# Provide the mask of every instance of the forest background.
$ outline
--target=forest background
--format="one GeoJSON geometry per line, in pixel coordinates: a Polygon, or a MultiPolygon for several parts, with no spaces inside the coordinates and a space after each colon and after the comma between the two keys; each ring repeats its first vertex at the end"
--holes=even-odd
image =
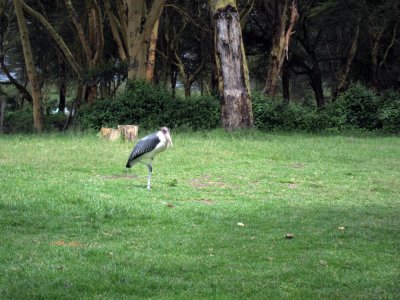
{"type": "Polygon", "coordinates": [[[0,0],[0,48],[1,130],[5,132],[27,132],[58,129],[66,130],[72,126],[83,129],[134,123],[146,128],[153,128],[164,124],[174,128],[209,129],[221,126],[229,130],[252,127],[264,130],[278,129],[289,130],[341,130],[345,129],[380,130],[398,134],[400,125],[400,59],[399,40],[400,4],[389,1],[345,0],[299,1],[258,0],[232,1],[212,0],[175,1],[156,0],[150,1],[102,0],[73,1],[69,0],[45,1],[0,0]]]}

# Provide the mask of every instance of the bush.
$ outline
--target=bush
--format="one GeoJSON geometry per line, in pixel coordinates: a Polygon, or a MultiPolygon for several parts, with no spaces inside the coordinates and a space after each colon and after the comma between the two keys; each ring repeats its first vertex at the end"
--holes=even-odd
{"type": "Polygon", "coordinates": [[[191,97],[183,99],[179,98],[174,98],[165,90],[159,87],[140,81],[133,81],[128,84],[125,92],[113,99],[103,99],[96,101],[92,107],[85,106],[78,112],[77,121],[80,126],[85,129],[92,129],[99,130],[102,126],[111,127],[115,127],[119,124],[138,124],[141,128],[150,129],[156,128],[162,126],[167,126],[171,128],[182,127],[188,128],[193,130],[206,129],[211,129],[217,127],[219,123],[219,108],[218,101],[211,97],[191,97]]]}
{"type": "MultiPolygon", "coordinates": [[[[8,133],[31,133],[35,132],[33,125],[33,112],[31,107],[27,107],[21,110],[11,111],[6,111],[5,115],[4,126],[4,131],[8,133]]],[[[64,114],[61,113],[57,114],[48,114],[43,117],[43,131],[51,131],[55,129],[62,130],[64,124],[67,117],[64,114]]]]}
{"type": "Polygon", "coordinates": [[[14,111],[10,111],[6,110],[5,114],[4,123],[4,131],[8,133],[34,133],[33,122],[33,112],[31,106],[23,109],[14,111]]]}
{"type": "Polygon", "coordinates": [[[255,127],[261,130],[271,130],[275,129],[282,130],[309,130],[311,123],[315,128],[314,111],[313,109],[298,103],[284,101],[282,98],[276,97],[268,97],[258,93],[254,93],[252,100],[254,120],[255,127]]]}
{"type": "Polygon", "coordinates": [[[338,127],[353,127],[371,130],[380,128],[381,126],[378,113],[379,107],[379,98],[375,93],[375,92],[359,83],[357,83],[352,85],[343,93],[339,95],[335,102],[330,105],[329,109],[331,117],[335,119],[335,125],[338,127]]]}
{"type": "Polygon", "coordinates": [[[388,91],[382,95],[381,100],[382,105],[379,111],[379,118],[382,125],[382,129],[386,132],[400,134],[400,92],[392,91],[388,91]]]}
{"type": "Polygon", "coordinates": [[[170,110],[171,117],[175,122],[172,127],[187,128],[194,130],[207,130],[211,129],[216,128],[220,125],[220,111],[219,102],[215,98],[208,96],[193,96],[188,98],[182,99],[176,99],[175,107],[170,107],[171,111],[170,110]]]}

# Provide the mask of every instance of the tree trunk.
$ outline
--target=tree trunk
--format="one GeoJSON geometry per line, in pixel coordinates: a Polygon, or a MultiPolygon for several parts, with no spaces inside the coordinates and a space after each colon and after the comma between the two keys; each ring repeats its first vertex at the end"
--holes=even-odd
{"type": "Polygon", "coordinates": [[[268,67],[266,83],[264,89],[264,93],[270,96],[274,96],[276,93],[278,81],[282,71],[284,60],[288,58],[288,50],[291,36],[293,32],[293,28],[298,16],[296,5],[293,0],[291,7],[291,17],[288,29],[286,29],[288,5],[288,0],[274,0],[273,3],[273,35],[269,66],[268,67]]]}
{"type": "Polygon", "coordinates": [[[158,20],[165,2],[165,0],[154,0],[152,5],[147,14],[146,11],[146,4],[144,0],[128,1],[128,46],[129,59],[128,70],[128,80],[146,80],[146,71],[148,55],[148,49],[150,44],[151,34],[157,20],[158,20]]]}
{"type": "Polygon", "coordinates": [[[314,65],[314,66],[310,75],[311,80],[310,85],[312,86],[315,96],[317,104],[317,107],[321,108],[321,107],[325,106],[325,100],[323,92],[322,79],[321,71],[320,70],[317,63],[317,65],[314,65]]]}
{"type": "Polygon", "coordinates": [[[175,68],[171,68],[170,74],[171,90],[171,94],[174,99],[176,95],[176,88],[177,80],[179,72],[176,71],[175,68]]]}
{"type": "Polygon", "coordinates": [[[211,7],[214,20],[215,53],[221,108],[221,114],[222,126],[227,130],[234,130],[244,128],[249,128],[253,126],[253,115],[250,97],[250,90],[248,70],[243,44],[238,11],[234,0],[211,0],[211,7]]]}
{"type": "Polygon", "coordinates": [[[285,63],[282,69],[282,74],[281,78],[282,82],[282,89],[283,99],[288,102],[290,101],[290,69],[287,63],[285,63]]]}
{"type": "Polygon", "coordinates": [[[355,56],[357,50],[358,40],[360,29],[360,24],[358,24],[356,28],[356,30],[351,47],[349,53],[347,57],[346,63],[340,71],[339,74],[338,80],[338,84],[334,92],[333,98],[336,98],[339,93],[341,92],[346,88],[348,76],[350,71],[351,65],[355,56]]]}
{"type": "Polygon", "coordinates": [[[61,59],[60,58],[59,64],[60,74],[59,78],[59,82],[58,86],[59,88],[59,112],[64,112],[66,104],[66,91],[67,87],[66,82],[66,69],[65,62],[61,59]]]}
{"type": "Polygon", "coordinates": [[[186,80],[186,84],[184,86],[184,92],[185,98],[190,97],[191,95],[191,82],[187,81],[186,80]]]}
{"type": "Polygon", "coordinates": [[[125,50],[123,37],[122,37],[118,28],[117,21],[117,19],[115,15],[112,10],[109,0],[104,0],[104,4],[106,12],[112,32],[115,41],[117,45],[119,57],[122,62],[126,62],[127,60],[127,55],[125,50]]]}
{"type": "MultiPolygon", "coordinates": [[[[73,22],[78,33],[86,58],[87,64],[86,66],[89,70],[96,66],[101,61],[104,45],[104,38],[101,11],[96,0],[91,0],[87,1],[88,6],[87,30],[85,30],[79,19],[71,0],[63,0],[67,8],[69,16],[73,22]]],[[[97,89],[96,78],[92,77],[87,85],[85,96],[85,99],[91,106],[97,98],[97,89]]]]}
{"type": "Polygon", "coordinates": [[[19,0],[22,4],[24,10],[29,14],[38,20],[51,36],[57,45],[64,55],[66,59],[80,80],[82,80],[83,74],[82,76],[82,71],[81,67],[73,55],[61,36],[57,33],[53,26],[49,23],[45,17],[30,7],[23,1],[19,0]]]}
{"type": "Polygon", "coordinates": [[[69,130],[68,129],[69,127],[79,107],[80,107],[83,93],[83,91],[85,87],[83,84],[79,84],[77,90],[76,96],[74,101],[73,102],[72,107],[70,111],[70,113],[63,127],[63,131],[69,130]]]}
{"type": "Polygon", "coordinates": [[[65,111],[66,101],[66,85],[65,81],[61,81],[60,83],[59,90],[59,112],[63,112],[65,111]]]}
{"type": "Polygon", "coordinates": [[[272,43],[268,68],[267,75],[266,83],[264,89],[264,93],[270,96],[274,96],[276,93],[277,85],[280,74],[280,62],[283,61],[284,56],[285,30],[286,23],[287,17],[287,12],[288,0],[280,1],[282,0],[274,0],[272,6],[273,4],[273,29],[272,27],[273,34],[272,43]]]}
{"type": "Polygon", "coordinates": [[[13,0],[19,28],[24,56],[26,68],[28,76],[32,91],[33,116],[34,124],[35,129],[41,133],[43,124],[41,110],[41,92],[39,80],[34,63],[28,31],[23,11],[22,9],[21,0],[13,0]]]}
{"type": "Polygon", "coordinates": [[[151,33],[150,43],[148,53],[148,59],[146,69],[146,81],[149,82],[153,82],[154,80],[154,72],[156,53],[156,49],[158,36],[159,20],[160,19],[158,19],[155,24],[153,29],[151,33]]]}

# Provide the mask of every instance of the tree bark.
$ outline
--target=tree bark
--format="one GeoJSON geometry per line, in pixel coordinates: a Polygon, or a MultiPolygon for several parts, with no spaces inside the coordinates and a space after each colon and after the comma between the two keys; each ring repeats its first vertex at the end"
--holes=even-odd
{"type": "Polygon", "coordinates": [[[211,7],[214,20],[215,55],[221,106],[221,119],[223,128],[229,131],[244,128],[249,128],[253,126],[253,116],[250,95],[250,90],[248,70],[243,44],[238,11],[234,0],[211,0],[211,7]]]}
{"type": "Polygon", "coordinates": [[[128,34],[127,32],[128,40],[129,64],[128,65],[128,79],[131,80],[140,79],[145,80],[148,55],[148,50],[150,43],[151,33],[157,20],[158,20],[166,0],[154,0],[152,5],[147,14],[146,11],[146,4],[144,0],[128,1],[128,34]]]}
{"type": "Polygon", "coordinates": [[[273,5],[273,16],[274,20],[273,25],[273,35],[269,66],[268,67],[266,83],[264,89],[264,93],[270,96],[274,96],[276,93],[278,81],[282,71],[282,68],[285,58],[288,59],[288,53],[290,38],[293,33],[293,28],[298,16],[296,5],[293,0],[291,7],[291,16],[288,28],[286,29],[288,5],[288,0],[274,0],[273,5]]]}
{"type": "Polygon", "coordinates": [[[283,99],[288,102],[290,101],[290,69],[288,65],[288,63],[285,63],[282,68],[282,74],[281,78],[282,82],[282,91],[283,99]]]}
{"type": "Polygon", "coordinates": [[[146,81],[149,82],[153,82],[154,80],[154,72],[156,53],[156,49],[158,36],[159,20],[159,18],[154,25],[154,27],[151,33],[150,43],[148,53],[148,59],[146,69],[146,81]]]}
{"type": "MultiPolygon", "coordinates": [[[[87,35],[70,0],[64,0],[68,13],[74,24],[76,29],[86,56],[87,63],[87,67],[89,70],[97,65],[100,61],[102,57],[104,45],[104,40],[101,11],[96,0],[91,0],[87,1],[89,6],[88,11],[87,35]]],[[[86,100],[91,106],[97,98],[97,89],[96,78],[93,77],[86,83],[87,87],[85,97],[86,100]]]]}
{"type": "Polygon", "coordinates": [[[333,98],[335,99],[339,93],[343,91],[346,87],[349,73],[350,71],[351,65],[355,56],[357,50],[358,40],[360,29],[360,24],[357,24],[355,35],[354,35],[351,47],[345,64],[341,70],[340,69],[338,80],[338,84],[335,91],[334,92],[333,98]]]}
{"type": "Polygon", "coordinates": [[[83,76],[82,74],[82,70],[80,66],[73,55],[61,36],[58,34],[54,28],[47,20],[44,16],[34,10],[21,0],[22,5],[23,9],[29,14],[38,20],[43,26],[51,36],[64,55],[64,56],[76,74],[81,81],[83,76]]]}
{"type": "Polygon", "coordinates": [[[34,63],[30,41],[27,26],[25,20],[24,14],[22,8],[21,0],[13,0],[15,10],[17,18],[21,39],[25,62],[27,72],[32,91],[31,93],[32,97],[33,116],[34,124],[35,129],[41,133],[43,124],[41,110],[41,91],[39,79],[36,70],[34,63]]]}
{"type": "Polygon", "coordinates": [[[119,57],[122,62],[126,62],[127,60],[127,54],[124,45],[124,40],[121,33],[120,32],[119,27],[122,25],[118,26],[118,21],[115,15],[112,10],[109,0],[105,0],[104,3],[105,8],[114,39],[117,45],[117,46],[119,57]]]}
{"type": "Polygon", "coordinates": [[[310,76],[311,79],[310,84],[314,91],[315,97],[317,103],[317,107],[321,108],[325,106],[325,100],[323,92],[322,79],[322,75],[318,65],[318,63],[315,63],[313,67],[310,76]]]}

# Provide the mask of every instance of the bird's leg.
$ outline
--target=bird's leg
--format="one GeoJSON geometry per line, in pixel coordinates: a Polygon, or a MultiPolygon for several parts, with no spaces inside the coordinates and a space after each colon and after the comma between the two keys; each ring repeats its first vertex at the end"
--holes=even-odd
{"type": "Polygon", "coordinates": [[[152,167],[152,162],[149,162],[151,163],[147,164],[149,170],[148,174],[148,178],[147,189],[150,190],[151,183],[152,167]]]}

